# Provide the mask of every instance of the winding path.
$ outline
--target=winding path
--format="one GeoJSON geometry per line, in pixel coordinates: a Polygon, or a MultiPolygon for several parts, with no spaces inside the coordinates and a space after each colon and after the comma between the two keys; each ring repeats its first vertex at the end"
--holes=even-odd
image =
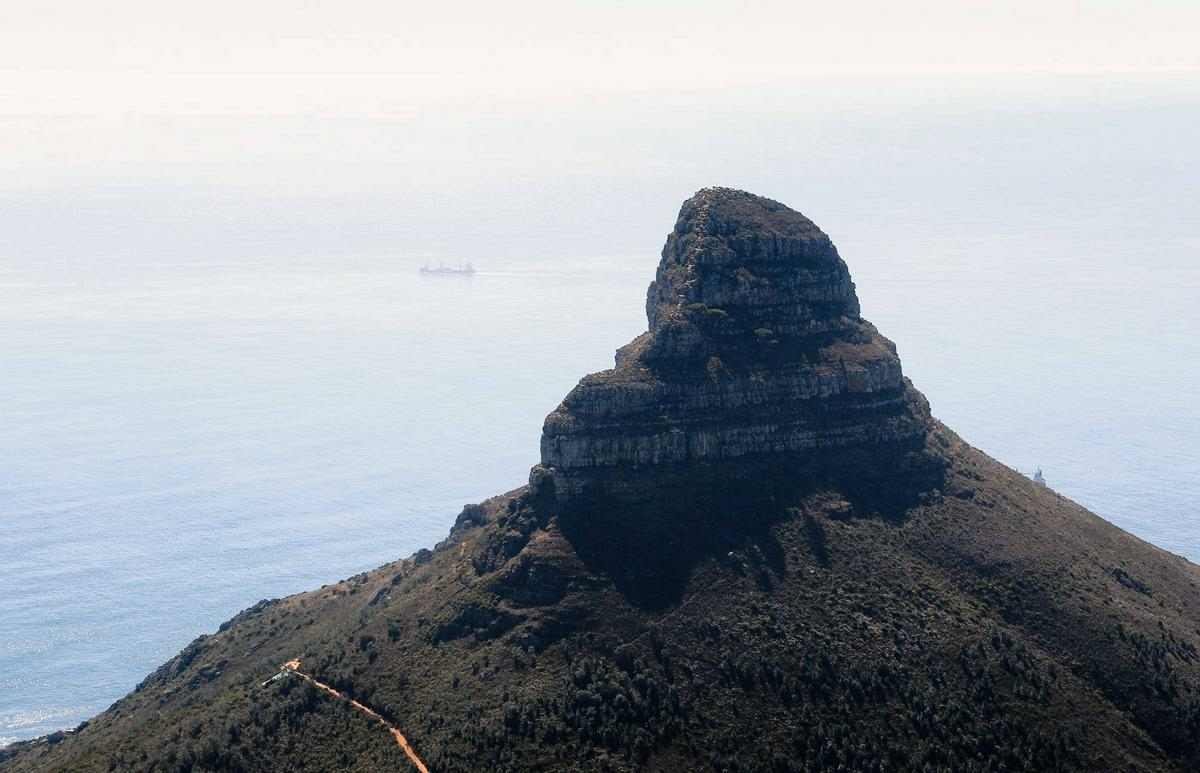
{"type": "Polygon", "coordinates": [[[387,729],[410,760],[421,773],[429,773],[428,769],[415,752],[402,733],[394,726],[385,720],[378,712],[359,702],[342,694],[333,688],[300,671],[298,659],[293,659],[283,664],[283,671],[289,672],[311,683],[321,690],[338,699],[346,701],[355,708],[376,720],[387,729]]]}

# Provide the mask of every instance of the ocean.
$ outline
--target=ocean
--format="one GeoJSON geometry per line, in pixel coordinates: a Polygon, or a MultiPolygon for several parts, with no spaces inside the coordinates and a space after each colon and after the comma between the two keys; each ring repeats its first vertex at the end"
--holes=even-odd
{"type": "MultiPolygon", "coordinates": [[[[68,727],[104,709],[191,640],[257,601],[318,587],[405,556],[442,539],[463,505],[521,486],[537,456],[541,421],[583,374],[611,366],[614,350],[645,329],[645,291],[679,202],[706,183],[730,184],[780,199],[812,216],[837,242],[857,284],[864,314],[897,344],[906,372],[930,400],[935,414],[971,443],[1026,474],[1040,466],[1050,486],[1145,540],[1200,562],[1200,235],[1193,102],[1084,102],[1068,108],[1042,101],[992,114],[863,112],[815,127],[798,114],[766,132],[782,149],[765,155],[739,127],[734,146],[697,160],[696,148],[731,136],[732,118],[679,146],[661,128],[614,168],[591,165],[528,180],[492,168],[490,184],[384,197],[234,194],[156,185],[3,190],[0,246],[0,744],[68,727]],[[473,260],[476,276],[422,277],[415,270],[425,262],[473,260]]],[[[643,107],[634,105],[611,144],[642,130],[643,107]]]]}

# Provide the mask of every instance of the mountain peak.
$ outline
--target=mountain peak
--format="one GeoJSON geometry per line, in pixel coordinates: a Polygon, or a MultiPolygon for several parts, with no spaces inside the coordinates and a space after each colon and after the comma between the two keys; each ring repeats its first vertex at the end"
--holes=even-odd
{"type": "Polygon", "coordinates": [[[784,238],[800,238],[821,234],[820,229],[808,218],[778,201],[737,189],[722,187],[710,187],[700,190],[682,204],[674,233],[681,236],[691,232],[704,236],[728,236],[740,231],[746,234],[784,238]]]}
{"type": "Polygon", "coordinates": [[[921,442],[931,423],[927,403],[903,376],[894,345],[862,318],[850,273],[828,236],[806,217],[774,200],[727,188],[707,188],[686,201],[668,238],[647,301],[648,331],[618,351],[615,369],[586,376],[544,423],[541,462],[530,478],[538,491],[552,486],[560,502],[595,495],[633,501],[670,483],[688,487],[699,478],[711,478],[714,464],[721,466],[721,480],[736,480],[744,470],[801,454],[810,463],[834,449],[893,447],[921,442]]]}
{"type": "Polygon", "coordinates": [[[746,325],[753,323],[779,334],[809,333],[859,317],[858,302],[848,270],[828,236],[806,217],[774,200],[729,188],[705,188],[683,203],[676,223],[664,247],[658,273],[648,292],[648,317],[651,330],[698,303],[727,312],[746,325]]]}

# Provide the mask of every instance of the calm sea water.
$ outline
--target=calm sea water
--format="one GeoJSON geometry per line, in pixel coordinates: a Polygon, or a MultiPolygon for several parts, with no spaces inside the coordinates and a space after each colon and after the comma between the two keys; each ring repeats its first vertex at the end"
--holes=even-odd
{"type": "Polygon", "coordinates": [[[943,420],[971,442],[1022,472],[1041,466],[1050,485],[1129,531],[1196,561],[1200,556],[1200,228],[1196,207],[1197,151],[1179,122],[1198,115],[1188,104],[1166,123],[1135,111],[1011,114],[1005,120],[867,121],[852,132],[809,128],[803,151],[788,144],[788,124],[773,127],[771,140],[788,153],[761,157],[757,146],[706,157],[650,134],[665,166],[645,165],[635,182],[515,186],[510,197],[487,195],[453,210],[409,213],[364,201],[349,213],[375,221],[330,221],[331,205],[203,209],[190,191],[176,192],[184,213],[167,214],[156,198],[81,201],[54,191],[4,198],[0,264],[0,743],[76,724],[106,707],[186,643],[259,599],[307,590],[404,556],[443,537],[462,505],[521,485],[536,457],[541,421],[583,374],[610,366],[613,351],[644,329],[644,293],[678,202],[704,183],[729,183],[772,195],[806,211],[835,238],[857,282],[865,315],[898,344],[906,370],[943,420]],[[462,257],[482,269],[475,277],[422,278],[414,271],[422,262],[462,257]],[[367,231],[406,251],[348,237],[367,231]],[[281,249],[259,249],[285,231],[294,235],[281,249]],[[278,230],[246,234],[246,224],[257,219],[278,230]],[[228,238],[203,240],[219,220],[228,238]],[[303,230],[310,214],[322,228],[303,230]]]}
{"type": "Polygon", "coordinates": [[[536,457],[540,421],[584,372],[603,367],[611,349],[637,332],[645,270],[591,275],[493,270],[473,277],[422,278],[401,258],[402,269],[365,266],[352,270],[172,266],[134,273],[104,273],[63,284],[57,272],[7,272],[0,280],[0,312],[6,337],[0,349],[0,503],[0,530],[5,534],[0,568],[0,736],[25,737],[69,725],[106,707],[180,646],[255,600],[316,587],[409,554],[442,539],[462,505],[521,485],[536,457]]]}

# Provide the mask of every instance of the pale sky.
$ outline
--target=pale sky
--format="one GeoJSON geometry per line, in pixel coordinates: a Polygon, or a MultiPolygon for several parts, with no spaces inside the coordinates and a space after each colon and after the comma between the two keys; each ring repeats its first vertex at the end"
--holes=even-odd
{"type": "Polygon", "coordinates": [[[210,112],[340,110],[390,99],[417,102],[489,98],[537,98],[551,94],[692,89],[838,77],[1123,76],[1186,79],[1200,74],[1200,4],[1194,0],[937,0],[821,2],[758,0],[715,2],[701,0],[457,2],[250,0],[181,3],[158,0],[7,0],[0,25],[0,91],[5,113],[210,112]]]}
{"type": "MultiPolygon", "coordinates": [[[[892,159],[935,152],[982,159],[971,139],[1003,112],[1013,140],[1031,110],[1046,116],[1067,102],[1084,104],[1060,131],[1038,135],[1079,145],[1086,127],[1107,125],[1087,105],[1143,104],[1165,89],[1189,105],[1200,73],[1200,0],[938,0],[810,2],[803,0],[653,0],[461,2],[254,0],[0,0],[0,196],[27,203],[43,192],[137,190],[155,202],[172,202],[180,190],[217,191],[230,202],[243,193],[257,200],[314,196],[376,196],[394,209],[439,190],[453,203],[490,189],[598,191],[603,186],[663,184],[667,202],[712,182],[770,185],[775,178],[817,182],[812,169],[838,170],[871,191],[862,173],[892,159]],[[970,116],[971,128],[954,128],[955,113],[970,116]],[[928,129],[904,129],[910,119],[930,122],[928,129]]],[[[1149,107],[1140,107],[1142,133],[1187,132],[1149,107]]]]}

